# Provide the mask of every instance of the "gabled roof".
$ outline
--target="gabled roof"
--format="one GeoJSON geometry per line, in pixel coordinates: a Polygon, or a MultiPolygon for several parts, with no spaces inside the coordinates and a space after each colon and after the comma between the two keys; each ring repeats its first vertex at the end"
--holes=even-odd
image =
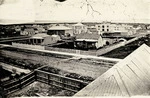
{"type": "Polygon", "coordinates": [[[82,34],[78,34],[76,37],[76,39],[85,39],[98,40],[100,36],[101,35],[96,34],[84,33],[80,33],[82,34]]]}
{"type": "Polygon", "coordinates": [[[110,69],[102,75],[95,80],[80,91],[76,94],[74,95],[77,96],[125,96],[144,95],[148,95],[148,94],[150,90],[149,87],[150,89],[150,47],[149,47],[144,44],[128,56],[126,58],[115,65],[110,69]]]}
{"type": "Polygon", "coordinates": [[[30,38],[39,39],[44,39],[46,37],[51,36],[45,33],[39,33],[34,35],[30,38]]]}
{"type": "Polygon", "coordinates": [[[49,30],[70,30],[71,28],[64,26],[53,26],[48,29],[49,30]]]}
{"type": "Polygon", "coordinates": [[[46,37],[42,43],[40,44],[43,45],[49,45],[47,44],[51,45],[50,44],[58,43],[56,42],[60,40],[60,36],[56,35],[51,35],[53,36],[46,37]]]}

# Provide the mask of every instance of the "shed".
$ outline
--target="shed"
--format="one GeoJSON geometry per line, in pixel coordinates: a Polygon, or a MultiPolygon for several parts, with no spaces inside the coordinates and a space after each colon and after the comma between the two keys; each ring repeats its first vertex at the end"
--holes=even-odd
{"type": "Polygon", "coordinates": [[[48,45],[53,44],[58,42],[56,41],[62,40],[59,38],[61,37],[57,35],[54,35],[46,37],[42,43],[40,44],[43,45],[48,45]]]}
{"type": "Polygon", "coordinates": [[[69,35],[73,36],[73,30],[71,28],[64,26],[53,26],[48,29],[48,34],[51,35],[55,35],[53,34],[58,35],[62,36],[61,35],[71,34],[69,35]]]}
{"type": "Polygon", "coordinates": [[[82,33],[80,35],[79,33],[76,37],[75,44],[76,47],[81,48],[89,48],[87,49],[92,48],[98,48],[103,46],[103,40],[101,36],[97,34],[96,34],[82,33]]]}
{"type": "Polygon", "coordinates": [[[30,43],[35,44],[41,44],[44,40],[45,38],[51,36],[45,33],[38,33],[40,34],[36,34],[32,36],[29,40],[30,43]]]}

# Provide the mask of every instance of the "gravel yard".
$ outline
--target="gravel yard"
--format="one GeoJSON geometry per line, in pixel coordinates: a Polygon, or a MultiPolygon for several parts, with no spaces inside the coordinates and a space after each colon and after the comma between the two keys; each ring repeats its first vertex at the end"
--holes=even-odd
{"type": "Polygon", "coordinates": [[[43,56],[41,55],[21,52],[11,51],[5,50],[1,50],[1,54],[5,56],[17,59],[24,60],[34,63],[39,64],[39,63],[45,65],[46,65],[60,69],[71,73],[75,73],[85,76],[89,76],[93,78],[96,78],[102,74],[110,68],[107,66],[99,65],[98,67],[97,65],[93,63],[94,64],[90,63],[90,64],[82,62],[82,60],[73,60],[69,61],[61,58],[59,58],[48,56],[43,56]]]}
{"type": "Polygon", "coordinates": [[[65,90],[62,89],[54,86],[49,85],[39,82],[35,82],[33,83],[19,91],[16,92],[8,96],[11,97],[40,97],[55,96],[73,96],[75,93],[65,90]]]}

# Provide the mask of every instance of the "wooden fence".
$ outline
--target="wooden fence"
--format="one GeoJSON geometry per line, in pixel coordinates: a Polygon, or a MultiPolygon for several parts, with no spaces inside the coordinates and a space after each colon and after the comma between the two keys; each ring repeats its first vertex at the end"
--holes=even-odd
{"type": "Polygon", "coordinates": [[[63,89],[77,93],[75,92],[77,92],[87,85],[89,83],[85,82],[75,79],[63,76],[60,75],[47,72],[37,69],[35,71],[30,73],[27,75],[17,79],[12,79],[14,80],[7,81],[3,83],[1,83],[2,88],[3,88],[6,95],[10,94],[16,91],[20,90],[25,87],[34,82],[35,81],[37,81],[48,84],[49,85],[51,85],[62,88],[63,89]]]}
{"type": "Polygon", "coordinates": [[[51,47],[45,46],[45,50],[55,51],[62,52],[72,53],[86,55],[91,55],[96,56],[96,50],[94,51],[91,50],[87,51],[74,49],[69,49],[61,48],[51,47]]]}
{"type": "Polygon", "coordinates": [[[45,50],[45,47],[40,45],[35,45],[25,44],[12,42],[12,46],[24,48],[35,49],[45,50]]]}
{"type": "Polygon", "coordinates": [[[36,73],[32,72],[27,75],[23,77],[16,79],[12,79],[14,80],[7,81],[1,84],[1,85],[4,89],[4,91],[7,95],[21,89],[34,82],[35,80],[35,74],[36,73]]]}
{"type": "Polygon", "coordinates": [[[36,73],[36,77],[37,81],[38,81],[51,85],[59,87],[63,89],[65,89],[76,93],[77,92],[87,85],[89,83],[85,82],[75,79],[63,76],[57,75],[58,74],[49,73],[41,70],[37,70],[35,71],[36,73]]]}

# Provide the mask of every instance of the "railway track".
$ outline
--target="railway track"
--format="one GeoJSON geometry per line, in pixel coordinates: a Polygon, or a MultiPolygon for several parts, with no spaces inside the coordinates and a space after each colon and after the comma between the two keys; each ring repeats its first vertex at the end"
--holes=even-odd
{"type": "Polygon", "coordinates": [[[28,49],[18,48],[10,47],[10,45],[4,45],[4,49],[2,49],[2,53],[0,53],[5,55],[3,56],[9,57],[13,57],[11,58],[17,59],[17,58],[24,61],[25,60],[27,60],[27,63],[25,64],[28,64],[28,61],[32,63],[36,63],[33,65],[38,64],[34,61],[41,63],[49,65],[50,67],[54,67],[71,73],[76,73],[81,75],[86,76],[86,75],[91,77],[95,79],[96,78],[104,72],[110,68],[115,64],[121,60],[122,59],[117,59],[101,57],[92,56],[82,55],[74,54],[70,53],[55,52],[55,50],[53,54],[53,51],[47,51],[46,49],[46,52],[41,50],[38,50],[34,51],[34,49],[28,49]]]}
{"type": "Polygon", "coordinates": [[[113,62],[117,62],[121,61],[121,59],[111,58],[101,56],[97,57],[97,56],[83,55],[73,53],[61,52],[54,51],[44,50],[35,49],[27,48],[16,47],[11,45],[1,44],[0,43],[0,47],[6,48],[10,48],[17,49],[21,50],[25,52],[30,52],[35,53],[33,52],[41,54],[43,53],[48,54],[54,54],[59,56],[70,57],[76,57],[93,59],[107,61],[113,62]]]}
{"type": "Polygon", "coordinates": [[[29,39],[31,37],[29,36],[20,36],[18,37],[14,37],[4,38],[0,38],[0,43],[7,42],[17,41],[22,40],[29,39]]]}

